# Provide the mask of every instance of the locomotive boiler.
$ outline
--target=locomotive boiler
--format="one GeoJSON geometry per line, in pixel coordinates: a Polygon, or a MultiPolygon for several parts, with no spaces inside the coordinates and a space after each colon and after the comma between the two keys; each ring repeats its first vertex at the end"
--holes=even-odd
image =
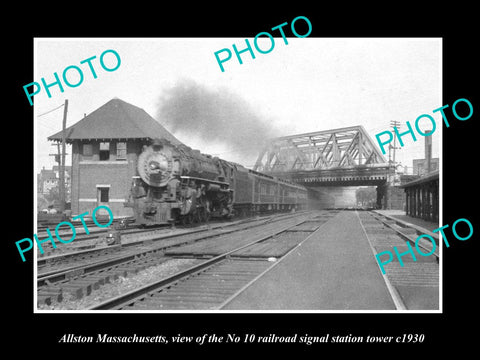
{"type": "Polygon", "coordinates": [[[233,170],[231,164],[218,158],[202,154],[183,145],[173,145],[166,141],[155,139],[150,146],[145,146],[138,158],[137,169],[138,175],[133,178],[132,186],[126,206],[132,207],[134,211],[135,222],[140,225],[152,225],[179,222],[186,224],[195,221],[207,221],[211,217],[230,217],[233,213],[233,191],[230,186],[233,170]]]}

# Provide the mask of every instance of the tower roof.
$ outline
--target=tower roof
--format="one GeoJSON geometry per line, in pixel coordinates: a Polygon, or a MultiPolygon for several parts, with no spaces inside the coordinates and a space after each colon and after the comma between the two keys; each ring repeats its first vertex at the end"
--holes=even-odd
{"type": "MultiPolygon", "coordinates": [[[[69,144],[75,140],[117,139],[135,139],[156,138],[165,139],[175,145],[183,144],[177,139],[144,110],[136,106],[130,104],[118,98],[114,98],[79,121],[66,129],[66,140],[69,144]]],[[[62,130],[47,138],[51,141],[61,141],[62,137],[62,130]]]]}

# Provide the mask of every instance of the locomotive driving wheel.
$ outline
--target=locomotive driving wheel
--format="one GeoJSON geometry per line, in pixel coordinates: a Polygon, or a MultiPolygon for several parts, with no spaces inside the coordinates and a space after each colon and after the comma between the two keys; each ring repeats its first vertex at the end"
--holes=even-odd
{"type": "Polygon", "coordinates": [[[183,226],[187,226],[191,224],[193,224],[194,217],[192,213],[187,213],[189,214],[182,215],[181,219],[181,223],[183,226]]]}
{"type": "Polygon", "coordinates": [[[203,220],[204,222],[208,222],[209,221],[211,216],[211,212],[210,210],[211,204],[209,200],[207,199],[205,202],[205,206],[203,208],[203,220]]]}
{"type": "Polygon", "coordinates": [[[210,213],[208,209],[204,207],[201,211],[200,214],[201,221],[206,223],[207,222],[209,221],[210,217],[210,213]]]}
{"type": "Polygon", "coordinates": [[[209,215],[205,207],[198,207],[196,210],[195,215],[193,215],[193,222],[199,223],[203,223],[208,221],[209,219],[209,215]]]}

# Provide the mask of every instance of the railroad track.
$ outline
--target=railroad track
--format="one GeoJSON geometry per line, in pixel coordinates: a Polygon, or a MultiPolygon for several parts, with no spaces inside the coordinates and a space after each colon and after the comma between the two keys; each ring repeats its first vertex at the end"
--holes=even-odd
{"type": "MultiPolygon", "coordinates": [[[[385,270],[383,277],[398,310],[423,310],[427,309],[438,310],[439,292],[439,259],[438,246],[436,246],[436,251],[429,256],[416,256],[416,261],[408,254],[402,257],[403,267],[395,257],[392,261],[384,266],[385,270]]],[[[418,228],[384,216],[375,212],[357,212],[359,218],[374,255],[384,251],[393,251],[393,246],[397,247],[400,254],[405,253],[408,249],[406,242],[414,243],[419,235],[425,232],[418,228]]],[[[430,253],[433,246],[429,241],[418,241],[418,246],[423,249],[424,253],[430,253]]],[[[435,240],[438,245],[438,235],[428,232],[435,240]]]]}
{"type": "MultiPolygon", "coordinates": [[[[104,241],[107,234],[113,231],[119,231],[123,239],[134,236],[145,234],[148,236],[148,234],[159,234],[168,232],[172,229],[170,227],[162,226],[145,229],[144,228],[132,227],[124,229],[118,229],[111,225],[108,229],[102,228],[103,229],[89,227],[89,234],[83,233],[83,225],[74,223],[74,225],[78,231],[74,241],[68,247],[60,246],[54,249],[50,242],[43,243],[42,246],[44,252],[42,255],[37,248],[37,264],[41,265],[61,256],[58,255],[64,255],[67,257],[70,253],[83,251],[94,250],[98,243],[104,241]]],[[[59,235],[63,238],[70,238],[73,233],[69,230],[65,230],[63,231],[59,231],[59,235]]],[[[45,233],[38,233],[39,240],[45,240],[47,237],[45,233]]]]}
{"type": "Polygon", "coordinates": [[[425,233],[429,235],[434,239],[436,243],[436,247],[432,255],[438,263],[439,259],[439,238],[438,234],[433,233],[425,229],[422,229],[412,224],[408,224],[404,222],[381,214],[376,212],[371,211],[366,213],[368,214],[381,223],[386,227],[392,230],[400,237],[405,240],[411,242],[413,246],[415,243],[427,253],[431,251],[433,247],[432,243],[426,240],[421,239],[417,241],[418,236],[425,233]]]}
{"type": "MultiPolygon", "coordinates": [[[[67,221],[71,223],[79,229],[83,229],[82,221],[78,220],[72,220],[71,217],[67,217],[63,218],[59,218],[55,220],[47,221],[37,221],[37,232],[45,231],[47,228],[53,230],[60,222],[67,221]]],[[[102,229],[99,229],[91,218],[84,218],[85,225],[88,227],[90,233],[97,231],[102,231],[102,229]]],[[[126,217],[128,218],[123,218],[124,221],[132,226],[134,219],[126,217]]],[[[119,225],[121,219],[115,219],[111,225],[113,227],[119,225]]],[[[100,218],[96,220],[101,224],[104,224],[108,222],[107,220],[100,218]]],[[[58,232],[62,235],[62,230],[58,232]]]]}
{"type": "MultiPolygon", "coordinates": [[[[122,232],[122,245],[106,246],[97,247],[94,245],[90,248],[68,252],[46,257],[41,257],[37,259],[37,264],[38,278],[43,278],[57,273],[75,270],[84,266],[90,265],[95,262],[101,261],[104,257],[120,255],[122,253],[129,254],[129,247],[134,247],[145,246],[147,250],[153,246],[155,242],[182,237],[187,241],[192,241],[204,238],[203,233],[214,231],[214,234],[225,234],[239,229],[257,226],[270,221],[278,221],[302,214],[302,212],[294,214],[277,214],[277,215],[241,220],[236,222],[222,223],[216,223],[190,229],[172,232],[171,229],[167,232],[159,230],[138,231],[127,233],[128,239],[125,235],[126,233],[122,232]]],[[[165,247],[163,243],[161,246],[165,247]]]]}
{"type": "Polygon", "coordinates": [[[93,306],[88,310],[181,310],[220,309],[227,304],[252,283],[259,278],[276,264],[278,260],[294,249],[307,239],[337,212],[325,212],[314,216],[310,215],[297,218],[279,225],[263,227],[259,232],[234,237],[228,241],[210,241],[173,248],[165,252],[166,256],[201,259],[208,256],[206,260],[168,277],[151,283],[93,306]]]}
{"type": "MultiPolygon", "coordinates": [[[[80,267],[89,265],[97,261],[102,261],[103,257],[120,255],[129,253],[132,247],[139,247],[143,245],[147,247],[156,241],[175,238],[188,235],[193,235],[207,231],[208,227],[204,227],[183,231],[178,231],[174,233],[169,233],[153,231],[143,231],[128,234],[130,239],[126,238],[122,232],[122,244],[109,246],[104,245],[97,247],[94,243],[90,248],[78,250],[42,258],[37,258],[37,268],[39,277],[43,277],[51,275],[55,273],[73,270],[80,267]]],[[[212,229],[221,228],[221,226],[217,226],[212,229]]]]}
{"type": "MultiPolygon", "coordinates": [[[[159,237],[155,236],[137,242],[105,248],[74,253],[68,255],[68,262],[65,255],[57,256],[65,260],[56,264],[52,263],[50,267],[37,275],[37,303],[44,303],[49,304],[62,301],[66,292],[78,298],[88,295],[94,290],[122,276],[128,276],[148,267],[154,266],[166,261],[168,257],[163,256],[167,250],[177,247],[188,246],[196,243],[215,242],[217,246],[223,242],[241,241],[241,237],[255,232],[259,226],[266,225],[270,228],[278,227],[277,221],[292,221],[302,214],[279,215],[260,219],[240,222],[236,224],[218,225],[209,231],[205,229],[194,229],[189,232],[178,233],[159,237]]],[[[203,258],[208,255],[202,254],[203,258]]]]}

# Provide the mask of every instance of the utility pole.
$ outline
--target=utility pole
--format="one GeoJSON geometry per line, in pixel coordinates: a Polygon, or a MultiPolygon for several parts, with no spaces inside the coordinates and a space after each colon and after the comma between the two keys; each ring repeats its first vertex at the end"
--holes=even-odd
{"type": "Polygon", "coordinates": [[[68,99],[65,99],[63,120],[62,127],[62,140],[61,144],[62,148],[61,154],[59,174],[59,186],[60,208],[60,212],[63,213],[65,209],[65,169],[65,163],[66,141],[66,123],[68,108],[68,99]]]}

